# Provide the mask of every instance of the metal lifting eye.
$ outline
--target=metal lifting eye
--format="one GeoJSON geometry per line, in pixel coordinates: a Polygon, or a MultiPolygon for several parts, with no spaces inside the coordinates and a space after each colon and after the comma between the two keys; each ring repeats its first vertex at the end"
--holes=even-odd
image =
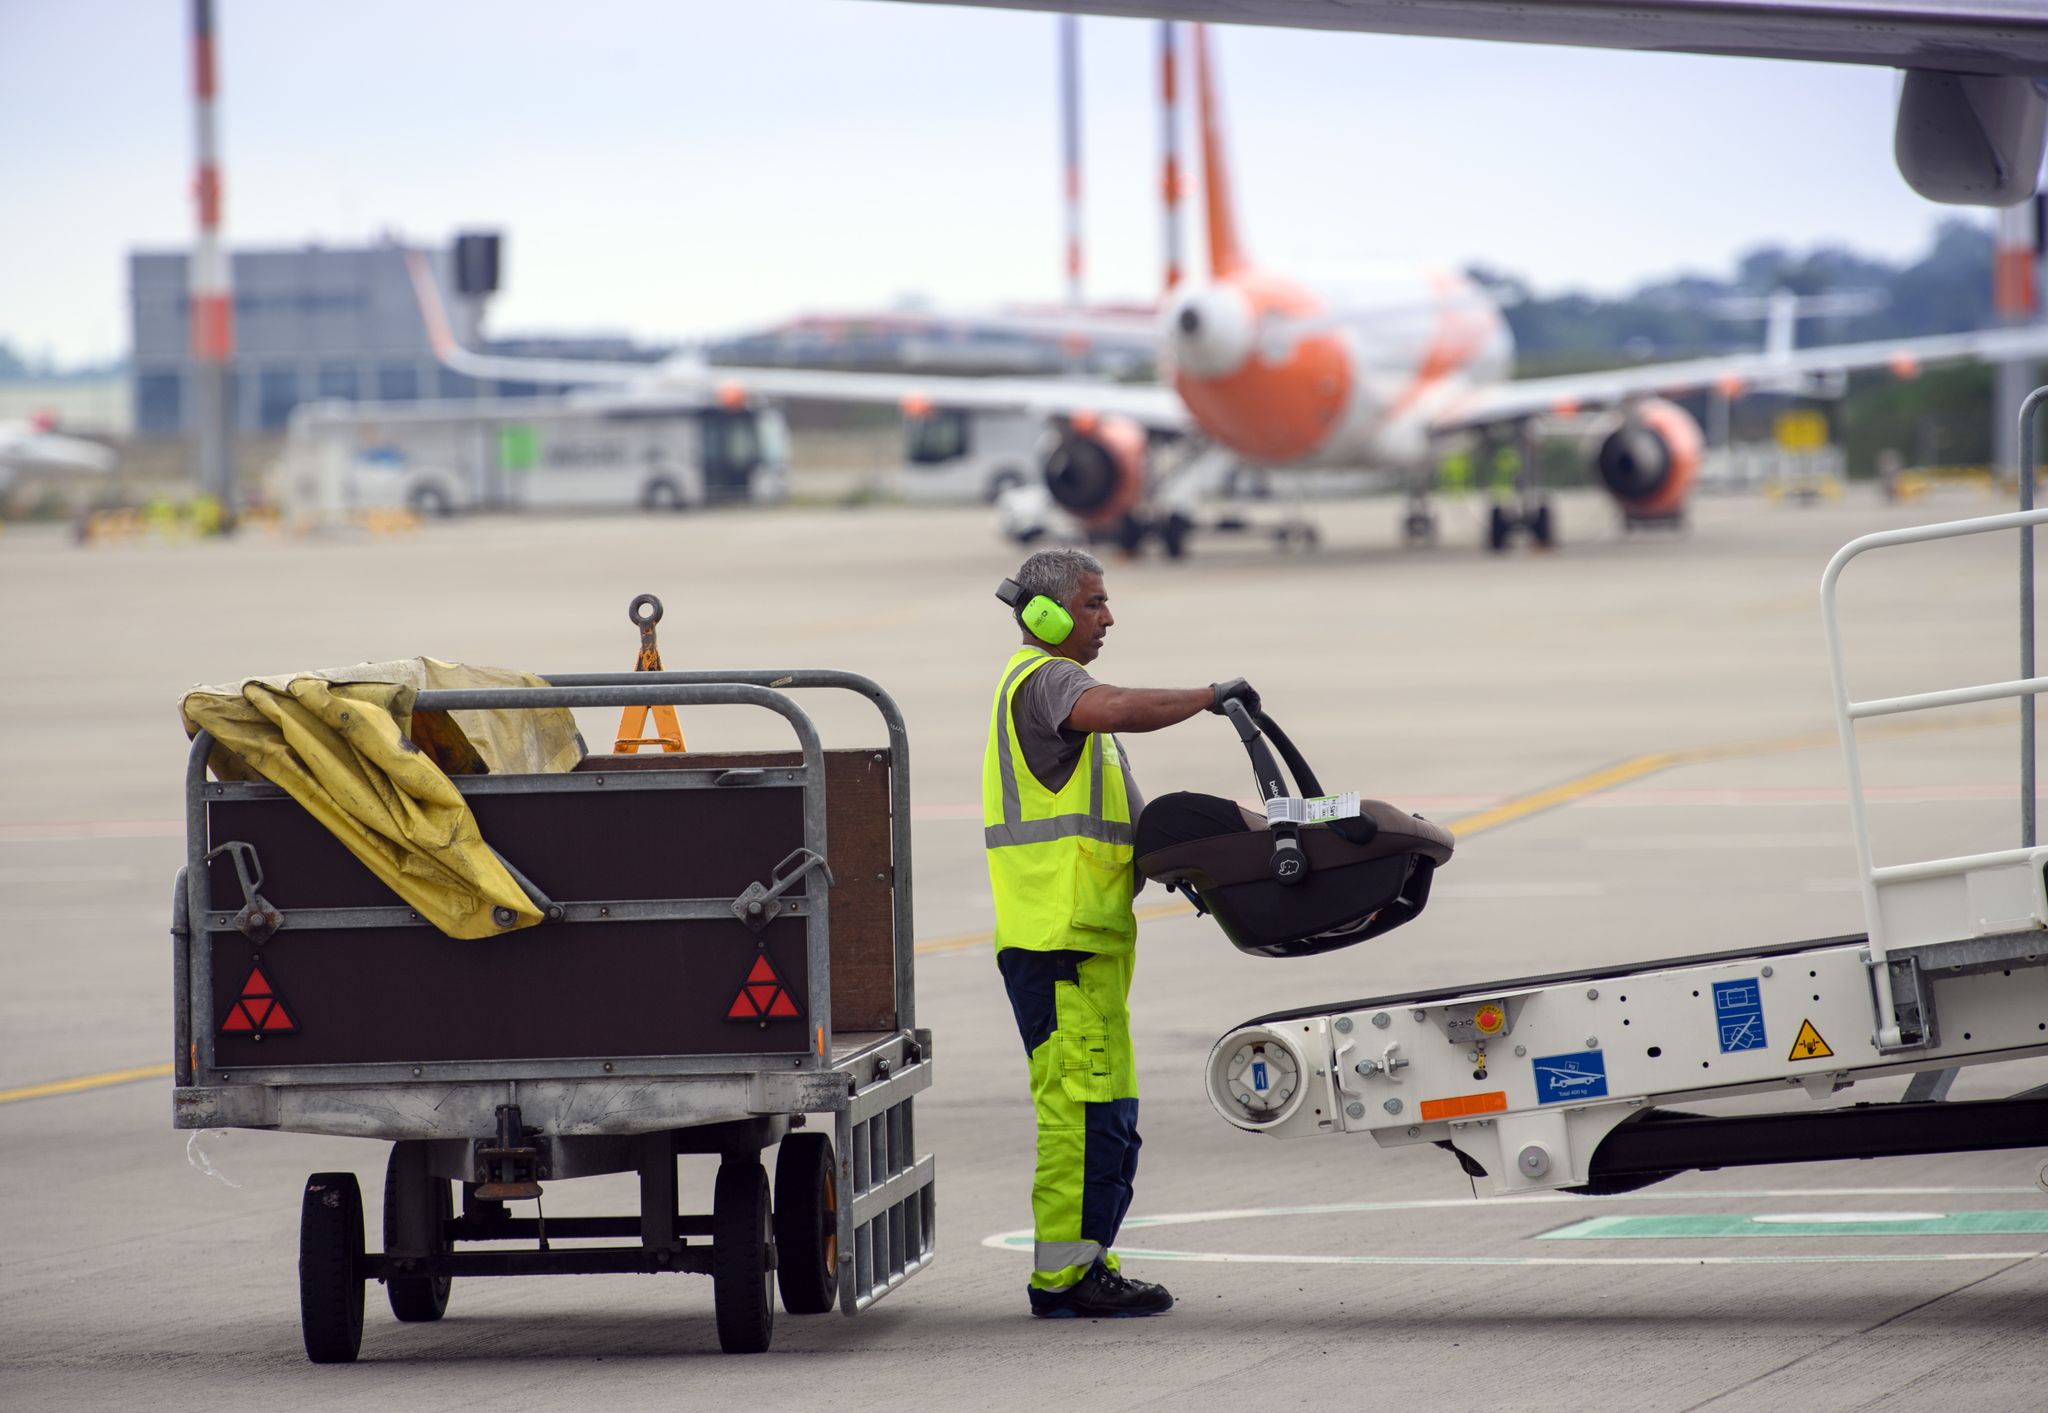
{"type": "Polygon", "coordinates": [[[629,605],[629,618],[635,625],[651,625],[659,622],[664,614],[660,599],[652,594],[641,594],[633,599],[629,605]]]}

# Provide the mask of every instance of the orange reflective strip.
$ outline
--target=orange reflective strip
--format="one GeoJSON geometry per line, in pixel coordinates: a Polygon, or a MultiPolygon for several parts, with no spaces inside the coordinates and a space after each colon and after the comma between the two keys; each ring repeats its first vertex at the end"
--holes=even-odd
{"type": "Polygon", "coordinates": [[[1478,1094],[1423,1101],[1420,1107],[1421,1118],[1426,1122],[1445,1120],[1506,1111],[1508,1106],[1505,1091],[1492,1091],[1478,1094]]]}

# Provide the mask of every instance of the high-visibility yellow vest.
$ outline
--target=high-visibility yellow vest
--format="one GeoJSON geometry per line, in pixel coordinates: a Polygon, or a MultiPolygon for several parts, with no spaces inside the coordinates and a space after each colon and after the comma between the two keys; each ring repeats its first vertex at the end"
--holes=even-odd
{"type": "Polygon", "coordinates": [[[1090,732],[1072,776],[1058,793],[1047,790],[1029,769],[1014,728],[1013,704],[1020,685],[1053,658],[1038,648],[1023,647],[1008,661],[996,694],[984,764],[984,838],[996,913],[995,946],[1126,954],[1133,949],[1136,929],[1132,910],[1134,833],[1121,754],[1112,736],[1090,732]]]}

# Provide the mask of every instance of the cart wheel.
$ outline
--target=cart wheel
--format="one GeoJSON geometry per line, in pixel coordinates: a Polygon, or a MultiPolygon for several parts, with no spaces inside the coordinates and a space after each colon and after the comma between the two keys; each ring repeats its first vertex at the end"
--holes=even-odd
{"type": "Polygon", "coordinates": [[[359,1186],[353,1173],[315,1173],[308,1178],[302,1201],[299,1265],[300,1304],[303,1342],[309,1360],[318,1363],[354,1362],[360,1349],[364,1307],[364,1223],[359,1186]]]}
{"type": "Polygon", "coordinates": [[[838,1218],[835,1158],[830,1138],[821,1133],[798,1133],[782,1139],[776,1161],[774,1222],[778,1276],[784,1308],[793,1314],[817,1314],[831,1311],[837,1294],[838,1218]]]}
{"type": "MultiPolygon", "coordinates": [[[[454,1214],[450,1181],[434,1177],[426,1170],[426,1144],[416,1141],[394,1143],[387,1165],[383,1201],[383,1246],[386,1254],[443,1255],[450,1249],[445,1226],[454,1214]]],[[[394,1316],[404,1323],[440,1320],[445,1312],[452,1284],[451,1276],[387,1277],[386,1291],[394,1316]]]]}
{"type": "Polygon", "coordinates": [[[728,1353],[751,1353],[767,1351],[771,1340],[774,1311],[773,1229],[768,1179],[757,1158],[727,1157],[719,1166],[714,1189],[713,1232],[713,1274],[716,1323],[721,1348],[728,1353]]]}

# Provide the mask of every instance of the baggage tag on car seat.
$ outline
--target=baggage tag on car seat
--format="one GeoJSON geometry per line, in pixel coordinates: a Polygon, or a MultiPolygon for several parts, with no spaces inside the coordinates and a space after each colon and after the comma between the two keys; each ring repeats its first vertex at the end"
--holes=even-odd
{"type": "Polygon", "coordinates": [[[1360,798],[1356,791],[1299,799],[1288,797],[1277,797],[1266,801],[1266,811],[1269,824],[1288,824],[1301,825],[1324,822],[1336,819],[1358,817],[1361,813],[1360,798]]]}

